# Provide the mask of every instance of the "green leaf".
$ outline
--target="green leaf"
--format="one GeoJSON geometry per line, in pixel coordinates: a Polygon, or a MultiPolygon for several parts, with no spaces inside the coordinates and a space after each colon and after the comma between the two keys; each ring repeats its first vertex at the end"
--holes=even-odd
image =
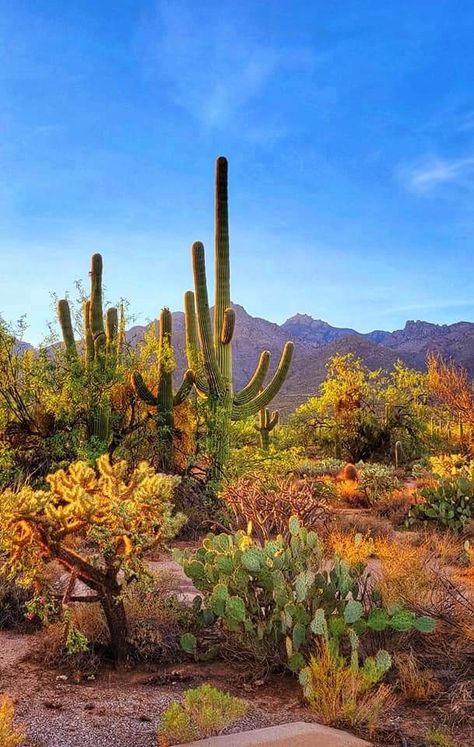
{"type": "Polygon", "coordinates": [[[298,575],[295,580],[295,585],[296,597],[298,602],[303,602],[306,598],[307,593],[313,583],[315,579],[315,572],[308,570],[310,571],[304,571],[299,574],[298,575]]]}
{"type": "Polygon", "coordinates": [[[197,641],[195,636],[191,633],[184,633],[180,639],[180,644],[182,649],[189,654],[193,654],[196,648],[197,641]]]}
{"type": "Polygon", "coordinates": [[[303,668],[305,664],[305,661],[303,657],[300,653],[293,653],[288,660],[289,667],[293,672],[297,672],[303,668]]]}
{"type": "Polygon", "coordinates": [[[389,617],[385,609],[381,608],[376,608],[371,611],[367,620],[367,626],[371,629],[377,631],[381,631],[385,630],[388,626],[390,622],[389,617]]]}
{"type": "Polygon", "coordinates": [[[328,619],[328,623],[327,623],[330,635],[339,638],[345,633],[346,629],[346,623],[342,616],[338,615],[331,615],[328,619]]]}
{"type": "Polygon", "coordinates": [[[240,597],[236,596],[231,596],[226,602],[225,606],[225,610],[226,614],[235,620],[239,622],[244,622],[246,615],[246,610],[244,602],[240,597]]]}
{"type": "Polygon", "coordinates": [[[291,535],[294,536],[298,534],[300,527],[300,523],[298,517],[294,515],[290,517],[289,522],[289,530],[291,535]]]}
{"type": "Polygon", "coordinates": [[[217,615],[221,617],[225,614],[226,610],[225,606],[227,601],[229,597],[229,593],[228,588],[225,584],[221,583],[215,586],[213,591],[209,599],[209,605],[212,611],[217,615]]]}
{"type": "Polygon", "coordinates": [[[391,668],[392,664],[392,660],[390,654],[386,650],[380,649],[376,655],[376,663],[377,667],[381,672],[385,673],[391,668]]]}
{"type": "Polygon", "coordinates": [[[322,608],[318,608],[310,624],[311,631],[316,635],[321,635],[327,637],[328,629],[324,610],[322,608]]]}
{"type": "Polygon", "coordinates": [[[227,555],[218,555],[216,558],[216,565],[218,569],[227,575],[231,574],[233,570],[233,561],[231,557],[227,555]]]}
{"type": "Polygon", "coordinates": [[[243,551],[241,560],[244,567],[249,571],[254,573],[259,571],[261,569],[262,555],[261,551],[257,548],[250,548],[244,551],[243,551]]]}
{"type": "Polygon", "coordinates": [[[405,632],[409,630],[413,627],[414,621],[414,614],[408,611],[402,610],[393,615],[390,621],[390,626],[395,630],[399,632],[405,632]]]}
{"type": "Polygon", "coordinates": [[[435,620],[431,617],[427,616],[421,616],[416,618],[413,624],[413,627],[420,632],[425,634],[433,632],[436,626],[435,620]]]}
{"type": "Polygon", "coordinates": [[[297,623],[294,627],[292,636],[293,646],[295,651],[298,651],[301,646],[305,641],[306,637],[306,626],[301,623],[297,623]]]}
{"type": "Polygon", "coordinates": [[[354,623],[362,617],[363,613],[363,606],[360,601],[355,600],[351,600],[347,602],[344,611],[344,620],[349,624],[354,623]]]}
{"type": "Polygon", "coordinates": [[[196,560],[190,561],[185,561],[183,566],[185,574],[195,582],[197,581],[204,580],[206,575],[205,572],[204,564],[196,560]]]}

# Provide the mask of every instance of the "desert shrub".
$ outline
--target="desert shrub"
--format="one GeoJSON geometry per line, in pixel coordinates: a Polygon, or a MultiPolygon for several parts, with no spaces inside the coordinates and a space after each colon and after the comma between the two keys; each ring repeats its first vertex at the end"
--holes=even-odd
{"type": "Polygon", "coordinates": [[[367,506],[367,498],[364,492],[359,485],[358,481],[350,479],[341,479],[336,486],[337,496],[343,501],[352,506],[367,506]]]}
{"type": "Polygon", "coordinates": [[[419,494],[424,501],[417,504],[409,511],[408,523],[412,524],[417,521],[430,521],[448,529],[459,530],[474,516],[474,480],[463,475],[439,479],[436,486],[430,486],[422,489],[419,494]]]}
{"type": "Polygon", "coordinates": [[[229,517],[225,507],[222,502],[218,500],[214,494],[208,491],[204,483],[186,475],[174,489],[173,500],[176,510],[186,516],[186,522],[182,527],[179,534],[179,538],[194,538],[203,534],[203,529],[207,531],[214,523],[228,525],[229,517]]]}
{"type": "Polygon", "coordinates": [[[173,516],[171,498],[178,478],[157,474],[145,461],[127,477],[127,464],[123,461],[112,464],[106,454],[97,461],[97,472],[84,462],[73,463],[66,472],[62,469],[48,477],[49,490],[35,491],[27,486],[18,492],[6,491],[0,495],[0,508],[3,520],[0,530],[0,551],[3,556],[3,571],[26,586],[34,582],[41,588],[45,583],[47,566],[55,560],[70,574],[70,581],[63,597],[63,605],[75,601],[74,592],[75,581],[79,580],[95,593],[95,599],[102,606],[108,625],[114,658],[122,658],[126,653],[127,620],[122,595],[127,585],[139,579],[145,584],[150,577],[143,555],[145,551],[173,537],[185,521],[182,515],[173,516]]]}
{"type": "Polygon", "coordinates": [[[304,477],[314,477],[329,476],[336,477],[336,476],[344,466],[344,462],[338,459],[329,457],[317,460],[307,460],[299,462],[293,469],[292,471],[295,476],[304,477]]]}
{"type": "Polygon", "coordinates": [[[409,701],[426,701],[431,699],[439,693],[441,689],[441,684],[432,670],[421,667],[419,662],[413,651],[397,653],[394,657],[394,662],[397,669],[397,677],[399,689],[405,698],[409,701]]]}
{"type": "Polygon", "coordinates": [[[326,483],[312,479],[302,479],[297,481],[291,477],[277,477],[269,485],[264,481],[249,477],[245,477],[232,484],[225,487],[222,496],[232,515],[235,528],[245,529],[250,521],[256,536],[263,541],[280,534],[289,540],[289,518],[295,514],[304,526],[310,529],[318,528],[327,519],[326,496],[331,492],[326,483]]]}
{"type": "Polygon", "coordinates": [[[425,736],[426,743],[427,747],[456,747],[456,744],[450,736],[446,732],[441,730],[437,728],[431,728],[426,731],[425,736]]]}
{"type": "Polygon", "coordinates": [[[347,513],[338,512],[331,517],[331,523],[330,527],[331,531],[342,532],[352,536],[356,533],[368,536],[373,539],[393,537],[394,531],[391,523],[385,519],[373,515],[367,511],[359,511],[347,513]]]}
{"type": "Polygon", "coordinates": [[[204,684],[196,688],[185,691],[182,704],[176,702],[171,704],[162,715],[157,729],[158,745],[176,745],[206,738],[227,728],[244,716],[248,709],[248,704],[243,700],[215,688],[208,684],[204,684]]]}
{"type": "Polygon", "coordinates": [[[379,541],[376,542],[370,535],[363,535],[360,533],[346,533],[338,531],[331,531],[327,538],[326,544],[333,554],[352,567],[360,565],[364,567],[370,558],[375,556],[380,545],[379,541]]]}
{"type": "Polygon", "coordinates": [[[371,505],[377,502],[383,496],[387,493],[396,489],[400,486],[398,478],[396,477],[394,468],[390,466],[379,464],[369,464],[359,463],[357,467],[359,474],[359,487],[366,497],[369,504],[371,505]]]}
{"type": "Polygon", "coordinates": [[[429,461],[431,473],[440,478],[451,478],[461,476],[474,478],[474,461],[468,455],[460,454],[442,454],[430,457],[429,461]]]}
{"type": "Polygon", "coordinates": [[[95,604],[75,604],[70,606],[62,618],[52,620],[42,630],[36,641],[35,655],[42,666],[58,669],[74,676],[75,680],[83,680],[94,677],[102,665],[104,652],[108,644],[108,634],[106,621],[99,605],[95,604]]]}
{"type": "Polygon", "coordinates": [[[238,449],[232,449],[225,473],[226,482],[233,482],[241,477],[251,475],[270,482],[276,477],[282,476],[292,472],[297,464],[302,461],[303,451],[299,446],[281,450],[272,445],[267,450],[251,447],[245,447],[238,449]]]}
{"type": "Polygon", "coordinates": [[[413,492],[405,489],[401,489],[388,492],[381,497],[372,507],[373,512],[379,517],[383,519],[387,519],[395,527],[403,525],[406,521],[409,515],[410,510],[416,502],[416,497],[413,492]]]}
{"type": "Polygon", "coordinates": [[[335,355],[328,361],[326,378],[320,387],[319,393],[297,408],[290,420],[290,426],[297,438],[306,448],[315,447],[322,453],[344,458],[352,462],[377,458],[388,459],[394,453],[394,445],[398,440],[402,443],[404,455],[409,459],[421,455],[425,448],[426,433],[427,391],[426,375],[408,368],[401,362],[397,363],[392,372],[370,371],[359,358],[350,353],[345,355],[335,355]]]}
{"type": "MultiPolygon", "coordinates": [[[[298,517],[294,516],[288,521],[291,538],[288,543],[281,536],[263,543],[253,538],[249,532],[239,531],[234,535],[209,533],[198,552],[176,552],[175,556],[203,596],[196,599],[196,609],[201,615],[204,624],[217,621],[250,651],[259,645],[269,669],[285,665],[296,672],[301,668],[314,640],[328,629],[332,648],[337,651],[341,639],[349,639],[356,650],[359,636],[368,630],[407,630],[414,628],[428,632],[433,628],[432,621],[424,616],[419,618],[395,605],[389,610],[382,609],[374,598],[368,609],[362,602],[365,586],[363,565],[351,566],[337,558],[328,564],[316,533],[301,526],[298,517]]],[[[183,638],[183,646],[192,653],[197,641],[192,634],[183,638]]]]}
{"type": "Polygon", "coordinates": [[[380,651],[376,657],[368,657],[361,667],[355,660],[348,664],[344,657],[333,652],[327,644],[320,644],[317,655],[311,657],[308,665],[301,670],[299,677],[305,697],[318,719],[325,724],[337,726],[347,725],[367,729],[371,734],[378,725],[381,715],[393,705],[394,699],[391,688],[385,685],[376,686],[391,666],[390,656],[384,651],[380,651]]]}
{"type": "Polygon", "coordinates": [[[18,584],[2,575],[0,575],[0,629],[20,630],[21,631],[35,629],[36,626],[34,621],[28,621],[26,617],[26,604],[33,596],[33,591],[18,584]]]}
{"type": "Polygon", "coordinates": [[[180,644],[181,636],[192,627],[193,623],[192,613],[187,606],[181,603],[173,592],[174,579],[171,574],[168,580],[162,573],[154,577],[154,586],[150,590],[133,587],[126,593],[124,601],[129,627],[128,642],[131,656],[135,661],[164,664],[175,663],[183,654],[180,644]]]}
{"type": "Polygon", "coordinates": [[[12,701],[8,696],[2,695],[0,697],[0,743],[1,747],[20,747],[25,744],[26,735],[23,729],[14,725],[14,706],[12,701]]]}

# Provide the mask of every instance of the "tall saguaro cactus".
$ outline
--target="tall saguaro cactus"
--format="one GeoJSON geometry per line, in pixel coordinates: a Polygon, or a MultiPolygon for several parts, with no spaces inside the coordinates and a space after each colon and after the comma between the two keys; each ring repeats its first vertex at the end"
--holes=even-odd
{"type": "Polygon", "coordinates": [[[271,413],[268,408],[262,408],[259,413],[259,425],[255,426],[260,436],[260,444],[262,449],[267,450],[269,449],[271,431],[275,428],[279,421],[279,412],[275,411],[271,413]]]}
{"type": "Polygon", "coordinates": [[[228,165],[225,157],[218,157],[216,165],[215,206],[215,290],[214,321],[212,325],[208,296],[204,247],[201,242],[195,242],[192,247],[192,257],[194,281],[194,293],[188,291],[185,296],[186,328],[186,343],[189,366],[196,372],[196,386],[200,394],[208,400],[210,417],[209,428],[210,466],[210,479],[218,483],[221,478],[229,448],[230,421],[250,417],[266,407],[281,388],[289,369],[293,352],[293,343],[286,343],[277,369],[268,385],[261,390],[269,365],[270,353],[266,351],[262,353],[254,374],[245,387],[239,392],[233,391],[231,345],[235,324],[235,313],[231,306],[228,212],[228,165]]]}
{"type": "Polygon", "coordinates": [[[107,444],[110,438],[110,405],[106,395],[102,394],[102,389],[117,367],[119,355],[120,337],[119,332],[124,325],[122,309],[120,325],[117,308],[109,308],[104,321],[102,282],[103,262],[100,254],[94,254],[91,259],[90,280],[90,298],[85,301],[83,308],[84,330],[84,348],[82,365],[75,340],[69,303],[66,299],[58,300],[57,311],[67,357],[71,367],[76,366],[76,372],[81,369],[95,374],[100,394],[92,404],[88,414],[87,422],[88,436],[97,438],[107,444]]]}
{"type": "Polygon", "coordinates": [[[194,374],[190,368],[186,371],[179,389],[173,395],[172,378],[172,372],[174,368],[174,359],[172,345],[172,315],[168,308],[163,308],[160,316],[158,377],[156,395],[148,388],[141,374],[137,372],[133,374],[133,385],[139,397],[148,405],[156,409],[156,417],[161,465],[161,469],[165,472],[172,472],[174,468],[173,440],[174,426],[174,408],[183,403],[191,391],[194,381],[194,374]]]}

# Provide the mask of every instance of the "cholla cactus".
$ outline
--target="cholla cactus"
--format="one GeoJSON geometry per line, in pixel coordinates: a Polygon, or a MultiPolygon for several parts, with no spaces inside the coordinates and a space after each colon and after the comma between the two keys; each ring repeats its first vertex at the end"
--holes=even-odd
{"type": "Polygon", "coordinates": [[[145,550],[172,538],[186,520],[182,515],[172,516],[172,495],[179,478],[156,473],[145,461],[129,475],[126,461],[111,463],[107,454],[97,460],[97,472],[84,461],[73,462],[66,471],[61,469],[47,477],[49,490],[35,490],[25,485],[18,493],[8,490],[0,495],[0,511],[2,518],[0,529],[0,571],[26,584],[44,585],[46,576],[45,566],[54,561],[59,562],[70,574],[73,581],[63,602],[81,601],[73,596],[75,579],[81,581],[94,591],[106,617],[112,646],[116,659],[125,656],[127,625],[122,597],[124,585],[148,574],[142,555],[145,550]]]}
{"type": "Polygon", "coordinates": [[[293,343],[286,342],[277,370],[268,385],[261,391],[269,366],[270,354],[267,350],[262,353],[255,372],[245,387],[239,392],[234,392],[232,377],[232,353],[231,344],[235,323],[235,312],[231,306],[228,215],[227,160],[220,156],[216,163],[215,228],[215,293],[214,318],[212,324],[209,304],[205,264],[204,245],[200,242],[195,242],[192,247],[192,256],[194,280],[194,293],[188,291],[185,296],[186,330],[186,343],[189,366],[195,371],[197,388],[200,395],[207,399],[211,415],[209,427],[210,455],[211,462],[210,475],[211,479],[218,482],[221,478],[229,447],[229,432],[230,420],[240,420],[253,416],[268,405],[281,388],[289,369],[293,352],[293,343]]]}
{"type": "Polygon", "coordinates": [[[133,374],[133,385],[139,397],[148,405],[156,409],[156,418],[161,459],[161,467],[166,472],[174,471],[173,439],[174,427],[174,409],[185,401],[191,391],[194,381],[193,371],[189,369],[185,372],[181,386],[173,395],[172,374],[175,365],[172,344],[172,316],[168,308],[161,310],[160,320],[158,377],[156,395],[148,388],[141,374],[137,372],[133,374]]]}
{"type": "MultiPolygon", "coordinates": [[[[74,336],[69,303],[65,298],[58,301],[57,311],[67,357],[72,371],[86,370],[95,373],[101,384],[115,372],[119,361],[124,338],[124,311],[122,306],[119,320],[118,310],[113,307],[108,309],[104,320],[102,282],[103,262],[100,254],[94,254],[91,259],[90,280],[90,298],[85,301],[83,308],[84,330],[84,348],[82,365],[74,336]]],[[[88,438],[95,437],[107,444],[111,436],[110,419],[110,404],[107,397],[102,396],[90,409],[87,420],[88,438]]]]}

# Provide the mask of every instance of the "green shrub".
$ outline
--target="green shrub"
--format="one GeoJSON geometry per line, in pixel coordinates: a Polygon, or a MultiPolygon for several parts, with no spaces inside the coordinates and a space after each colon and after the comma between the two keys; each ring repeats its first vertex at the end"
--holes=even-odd
{"type": "Polygon", "coordinates": [[[462,475],[456,477],[440,478],[437,485],[424,488],[419,493],[425,501],[416,505],[410,510],[408,521],[409,526],[418,520],[432,521],[446,528],[456,530],[462,529],[466,522],[474,517],[474,480],[462,475]]]}
{"type": "MultiPolygon", "coordinates": [[[[361,564],[351,567],[336,557],[330,567],[324,559],[322,547],[316,534],[301,526],[297,516],[292,516],[289,522],[291,538],[287,543],[280,534],[276,539],[259,542],[249,532],[239,531],[234,535],[209,533],[198,552],[176,552],[175,556],[202,595],[195,600],[195,609],[204,624],[210,624],[217,620],[247,651],[258,651],[265,656],[268,669],[285,665],[295,672],[301,669],[316,640],[327,634],[331,650],[337,654],[341,638],[349,638],[355,649],[358,636],[369,630],[408,630],[412,628],[428,632],[434,628],[431,619],[414,615],[397,607],[384,610],[374,598],[367,608],[363,603],[362,592],[365,567],[361,564]]],[[[190,652],[194,652],[197,642],[193,635],[187,633],[182,640],[183,647],[190,652]]]]}
{"type": "Polygon", "coordinates": [[[248,705],[244,700],[234,697],[206,683],[196,688],[187,690],[184,694],[183,704],[172,703],[162,715],[157,730],[158,737],[174,745],[181,744],[205,738],[230,726],[247,713],[248,705]]]}
{"type": "Polygon", "coordinates": [[[359,488],[365,495],[370,504],[374,503],[385,494],[400,487],[400,483],[395,475],[393,467],[377,463],[367,464],[360,462],[356,465],[359,476],[359,488]]]}

